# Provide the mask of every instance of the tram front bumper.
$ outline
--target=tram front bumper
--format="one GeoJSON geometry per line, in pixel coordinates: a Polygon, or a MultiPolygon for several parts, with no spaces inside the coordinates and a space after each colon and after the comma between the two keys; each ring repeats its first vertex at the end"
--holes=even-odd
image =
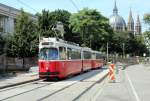
{"type": "Polygon", "coordinates": [[[59,72],[41,72],[39,73],[40,77],[46,77],[55,76],[59,75],[59,72]]]}

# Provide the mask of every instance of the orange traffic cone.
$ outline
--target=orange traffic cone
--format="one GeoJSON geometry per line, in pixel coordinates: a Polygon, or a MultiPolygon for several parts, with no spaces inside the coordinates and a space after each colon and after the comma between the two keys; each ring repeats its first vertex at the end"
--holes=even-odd
{"type": "Polygon", "coordinates": [[[116,66],[114,64],[110,64],[109,67],[109,72],[108,77],[109,75],[109,81],[111,82],[115,82],[114,67],[116,66]]]}

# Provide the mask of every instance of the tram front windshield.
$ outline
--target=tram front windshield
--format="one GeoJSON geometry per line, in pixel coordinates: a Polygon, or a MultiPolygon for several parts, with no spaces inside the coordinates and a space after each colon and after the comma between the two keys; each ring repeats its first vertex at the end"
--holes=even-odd
{"type": "Polygon", "coordinates": [[[43,48],[40,50],[39,57],[40,59],[47,60],[57,60],[58,58],[58,50],[55,48],[43,48]]]}

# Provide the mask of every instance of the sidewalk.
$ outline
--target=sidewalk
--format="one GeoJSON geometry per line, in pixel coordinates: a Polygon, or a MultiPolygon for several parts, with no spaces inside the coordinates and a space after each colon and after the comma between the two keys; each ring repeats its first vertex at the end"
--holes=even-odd
{"type": "Polygon", "coordinates": [[[101,90],[100,89],[99,95],[95,101],[135,101],[134,98],[133,94],[132,96],[132,90],[131,92],[130,88],[127,83],[128,83],[125,76],[124,75],[124,70],[120,70],[118,74],[115,74],[116,81],[115,83],[111,83],[107,81],[109,80],[105,80],[105,83],[101,90]]]}
{"type": "Polygon", "coordinates": [[[0,89],[3,89],[4,88],[13,86],[25,83],[37,80],[39,79],[38,74],[39,73],[30,72],[28,73],[18,74],[15,76],[16,75],[12,76],[13,75],[9,76],[3,77],[0,76],[0,89]]]}

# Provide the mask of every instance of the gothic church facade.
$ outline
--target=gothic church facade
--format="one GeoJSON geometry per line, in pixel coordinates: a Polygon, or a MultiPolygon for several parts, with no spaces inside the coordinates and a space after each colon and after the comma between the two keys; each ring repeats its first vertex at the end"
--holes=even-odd
{"type": "Polygon", "coordinates": [[[130,8],[130,10],[127,25],[124,19],[123,20],[123,16],[122,18],[118,13],[117,5],[116,4],[116,0],[115,2],[113,12],[113,13],[110,18],[109,21],[110,26],[115,30],[113,31],[119,32],[123,32],[128,31],[128,32],[133,34],[136,35],[141,35],[141,29],[142,31],[141,26],[141,24],[140,19],[138,14],[137,17],[136,22],[134,22],[134,20],[132,16],[132,12],[130,8]]]}

